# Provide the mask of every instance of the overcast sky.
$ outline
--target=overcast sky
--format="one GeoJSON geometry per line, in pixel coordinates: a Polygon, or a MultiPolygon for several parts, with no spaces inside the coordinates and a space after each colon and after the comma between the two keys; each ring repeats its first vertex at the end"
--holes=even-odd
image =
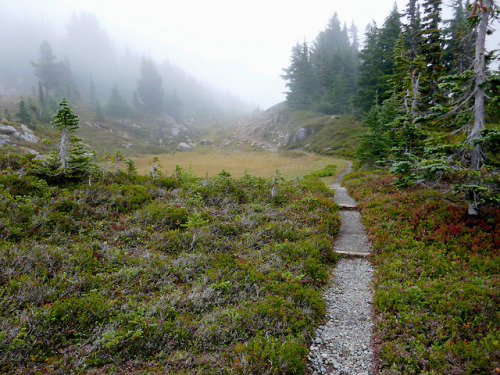
{"type": "Polygon", "coordinates": [[[227,89],[243,99],[260,105],[263,109],[284,100],[285,83],[280,77],[283,68],[288,67],[291,49],[297,42],[310,41],[325,27],[330,17],[337,11],[340,20],[349,26],[353,20],[358,27],[361,37],[364,33],[366,25],[373,20],[380,26],[396,3],[401,12],[408,0],[314,0],[302,1],[280,0],[256,0],[248,1],[226,0],[26,0],[0,0],[0,11],[15,4],[18,11],[46,13],[46,17],[55,17],[66,23],[73,9],[93,12],[114,39],[129,39],[146,53],[159,60],[166,58],[179,65],[196,77],[227,89]]]}

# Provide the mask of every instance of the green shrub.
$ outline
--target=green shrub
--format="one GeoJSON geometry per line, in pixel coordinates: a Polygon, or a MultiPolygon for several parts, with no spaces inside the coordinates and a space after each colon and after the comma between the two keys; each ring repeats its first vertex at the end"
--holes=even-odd
{"type": "Polygon", "coordinates": [[[236,351],[241,355],[235,359],[233,369],[238,373],[266,374],[270,373],[289,374],[304,374],[304,369],[307,359],[306,359],[308,351],[306,346],[298,340],[291,337],[278,338],[270,337],[264,337],[260,335],[250,340],[245,346],[237,346],[236,351]]]}
{"type": "Polygon", "coordinates": [[[336,166],[332,164],[329,164],[319,170],[313,171],[311,173],[312,176],[320,177],[324,177],[333,176],[336,174],[336,166]]]}
{"type": "Polygon", "coordinates": [[[179,229],[188,222],[189,217],[189,213],[187,209],[183,207],[154,203],[150,203],[139,210],[137,214],[141,222],[153,225],[155,228],[170,229],[168,230],[179,229]]]}
{"type": "Polygon", "coordinates": [[[14,174],[9,174],[5,175],[0,175],[0,188],[8,192],[12,196],[19,196],[42,197],[46,196],[50,191],[48,186],[46,182],[42,180],[32,176],[28,176],[20,177],[14,174]]]}

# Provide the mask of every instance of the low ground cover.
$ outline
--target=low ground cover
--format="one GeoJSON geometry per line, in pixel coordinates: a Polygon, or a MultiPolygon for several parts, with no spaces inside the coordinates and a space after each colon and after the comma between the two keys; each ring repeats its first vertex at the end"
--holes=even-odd
{"type": "Polygon", "coordinates": [[[42,179],[28,175],[23,167],[24,159],[9,155],[0,178],[0,372],[20,374],[73,373],[266,374],[270,373],[297,374],[303,373],[314,327],[323,319],[325,307],[320,290],[327,281],[327,267],[336,261],[332,243],[340,224],[337,205],[332,202],[332,192],[316,176],[287,182],[279,176],[269,179],[247,175],[235,180],[225,171],[211,178],[199,178],[179,168],[170,176],[155,174],[153,178],[116,171],[91,182],[51,185],[42,179]]]}
{"type": "Polygon", "coordinates": [[[500,209],[485,208],[480,217],[468,217],[466,205],[442,192],[420,188],[398,191],[391,176],[361,173],[350,177],[346,183],[353,197],[359,201],[365,225],[373,245],[372,257],[375,268],[375,296],[374,301],[379,337],[378,351],[382,374],[497,374],[500,367],[500,316],[499,312],[500,298],[499,258],[500,238],[500,209]]]}

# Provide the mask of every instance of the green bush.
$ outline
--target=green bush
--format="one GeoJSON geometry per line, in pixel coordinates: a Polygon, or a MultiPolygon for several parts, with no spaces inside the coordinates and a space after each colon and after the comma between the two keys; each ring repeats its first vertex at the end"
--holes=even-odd
{"type": "Polygon", "coordinates": [[[320,177],[324,177],[333,176],[336,174],[336,166],[331,164],[326,165],[326,166],[319,170],[313,171],[311,173],[312,176],[320,177]]]}

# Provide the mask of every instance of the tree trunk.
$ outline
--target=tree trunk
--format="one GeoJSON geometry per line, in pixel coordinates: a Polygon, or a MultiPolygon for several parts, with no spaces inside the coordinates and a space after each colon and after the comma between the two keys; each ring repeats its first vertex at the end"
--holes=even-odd
{"type": "MultiPolygon", "coordinates": [[[[470,133],[467,139],[468,144],[472,146],[471,155],[471,170],[480,170],[483,164],[483,157],[482,146],[479,144],[473,145],[474,140],[481,136],[481,132],[484,128],[485,118],[485,94],[484,85],[486,81],[485,48],[485,43],[489,18],[493,5],[493,0],[476,0],[473,8],[476,15],[479,19],[475,52],[474,68],[475,76],[474,107],[474,123],[470,133]]],[[[471,192],[471,202],[469,206],[469,215],[477,215],[478,200],[478,192],[474,188],[471,192]]],[[[478,181],[471,181],[472,185],[476,185],[478,181]]]]}
{"type": "MultiPolygon", "coordinates": [[[[491,9],[491,0],[476,0],[475,8],[479,13],[479,21],[477,38],[475,52],[474,68],[475,76],[474,113],[474,123],[471,131],[468,137],[468,144],[471,145],[475,139],[481,136],[480,131],[484,129],[485,115],[485,94],[484,85],[486,81],[485,50],[485,42],[490,11],[491,9]]],[[[483,155],[481,145],[472,146],[471,165],[471,169],[479,170],[482,166],[483,160],[483,155]]]]}
{"type": "Polygon", "coordinates": [[[63,128],[62,131],[60,142],[59,152],[59,156],[61,161],[61,167],[63,170],[66,169],[67,165],[67,157],[69,141],[69,134],[66,128],[63,128]]]}

